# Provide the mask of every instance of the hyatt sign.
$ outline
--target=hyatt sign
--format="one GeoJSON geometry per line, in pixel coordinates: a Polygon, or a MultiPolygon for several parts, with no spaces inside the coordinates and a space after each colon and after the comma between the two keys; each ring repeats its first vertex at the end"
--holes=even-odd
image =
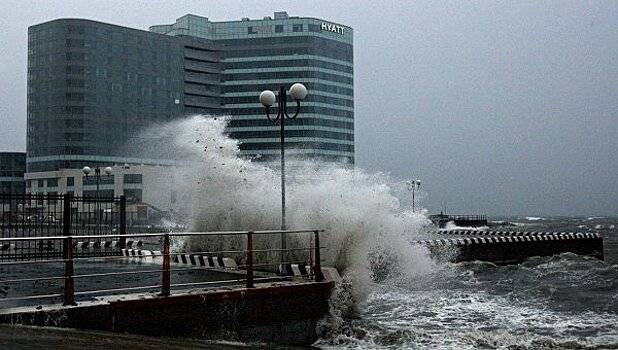
{"type": "Polygon", "coordinates": [[[323,22],[321,25],[321,29],[322,31],[326,31],[333,32],[339,34],[344,34],[344,27],[342,26],[323,22]]]}

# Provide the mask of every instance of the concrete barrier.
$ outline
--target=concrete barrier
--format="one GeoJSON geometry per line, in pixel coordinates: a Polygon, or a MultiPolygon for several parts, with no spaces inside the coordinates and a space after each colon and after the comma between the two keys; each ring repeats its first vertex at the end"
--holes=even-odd
{"type": "MultiPolygon", "coordinates": [[[[77,249],[87,250],[92,249],[115,248],[119,247],[119,241],[77,241],[73,243],[73,247],[77,249]]],[[[133,245],[138,246],[142,246],[141,241],[131,241],[133,245]]],[[[131,247],[129,244],[127,247],[131,247]]]]}
{"type": "Polygon", "coordinates": [[[126,247],[128,248],[137,247],[141,247],[143,245],[143,241],[139,240],[133,241],[135,240],[129,240],[127,241],[126,242],[126,247]]]}
{"type": "Polygon", "coordinates": [[[336,268],[330,267],[322,267],[322,272],[324,276],[325,281],[332,281],[336,283],[338,283],[341,281],[341,277],[336,268]]]}
{"type": "Polygon", "coordinates": [[[228,269],[238,269],[237,264],[235,260],[231,258],[224,257],[220,259],[222,259],[223,267],[227,268],[228,269]]]}
{"type": "MultiPolygon", "coordinates": [[[[288,270],[292,270],[294,277],[306,277],[304,278],[311,277],[312,272],[311,266],[307,265],[297,264],[290,264],[288,270]]],[[[332,281],[337,283],[341,281],[341,277],[339,274],[337,269],[332,267],[322,267],[321,270],[325,281],[332,281]]]]}
{"type": "Polygon", "coordinates": [[[205,255],[199,254],[195,254],[182,253],[176,254],[171,256],[171,262],[176,264],[194,266],[199,266],[207,268],[226,269],[238,269],[238,266],[235,260],[231,258],[205,255]]]}
{"type": "Polygon", "coordinates": [[[78,241],[74,243],[73,242],[74,247],[78,249],[86,250],[95,248],[95,242],[87,241],[78,241]]]}
{"type": "Polygon", "coordinates": [[[147,294],[127,295],[123,297],[89,302],[83,302],[76,306],[66,306],[54,305],[48,306],[0,310],[0,323],[82,329],[138,334],[152,336],[182,337],[259,343],[272,343],[309,346],[319,338],[316,332],[318,321],[329,313],[329,298],[335,282],[323,282],[284,283],[262,284],[258,287],[249,289],[243,288],[221,290],[176,292],[172,296],[163,297],[147,294]]]}
{"type": "Polygon", "coordinates": [[[117,241],[105,241],[103,245],[103,247],[108,248],[114,248],[119,246],[119,242],[117,241]]]}
{"type": "Polygon", "coordinates": [[[295,276],[306,276],[310,275],[311,271],[311,267],[309,266],[298,264],[290,264],[290,268],[295,276]]]}
{"type": "MultiPolygon", "coordinates": [[[[200,266],[205,268],[238,270],[238,265],[234,259],[198,254],[191,254],[184,253],[180,254],[172,254],[169,261],[173,264],[193,266],[200,266]]],[[[142,262],[147,262],[160,263],[163,255],[159,250],[134,249],[126,248],[120,250],[123,256],[136,258],[142,262]]]]}

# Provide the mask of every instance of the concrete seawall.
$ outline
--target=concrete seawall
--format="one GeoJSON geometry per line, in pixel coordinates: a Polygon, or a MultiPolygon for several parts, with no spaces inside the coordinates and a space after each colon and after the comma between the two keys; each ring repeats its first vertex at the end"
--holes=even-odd
{"type": "Polygon", "coordinates": [[[269,284],[262,284],[250,289],[242,288],[233,289],[177,291],[171,296],[162,297],[145,294],[137,294],[113,297],[113,300],[101,300],[93,302],[84,302],[77,306],[45,306],[41,309],[27,308],[16,308],[3,310],[0,314],[0,323],[74,328],[156,336],[183,337],[205,339],[301,345],[309,345],[317,340],[316,327],[317,321],[326,315],[329,309],[328,301],[335,282],[281,282],[269,284]]]}

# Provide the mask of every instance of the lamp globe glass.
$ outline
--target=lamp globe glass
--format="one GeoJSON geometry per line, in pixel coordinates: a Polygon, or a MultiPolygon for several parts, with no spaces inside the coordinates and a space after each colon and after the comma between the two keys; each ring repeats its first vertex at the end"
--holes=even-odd
{"type": "Polygon", "coordinates": [[[307,96],[308,92],[306,88],[303,84],[300,83],[296,83],[291,86],[289,91],[291,96],[295,100],[302,100],[307,96]]]}
{"type": "Polygon", "coordinates": [[[268,90],[264,90],[264,91],[260,93],[259,98],[260,103],[266,107],[271,107],[274,103],[276,98],[274,93],[272,91],[268,90]]]}

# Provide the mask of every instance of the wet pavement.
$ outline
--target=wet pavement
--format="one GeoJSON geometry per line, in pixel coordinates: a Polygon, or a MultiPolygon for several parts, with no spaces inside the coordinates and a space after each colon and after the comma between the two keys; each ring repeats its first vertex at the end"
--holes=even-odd
{"type": "MultiPolygon", "coordinates": [[[[104,276],[87,276],[75,278],[76,302],[92,300],[96,297],[122,293],[118,291],[114,291],[80,294],[89,291],[153,286],[149,288],[132,290],[124,293],[142,292],[155,294],[160,291],[161,275],[161,265],[156,263],[149,263],[142,259],[136,258],[124,259],[116,257],[103,259],[75,261],[74,268],[74,275],[91,275],[103,273],[129,273],[104,276]]],[[[60,277],[54,280],[31,281],[12,283],[0,283],[0,309],[12,307],[29,306],[62,303],[62,296],[54,296],[23,300],[8,300],[28,296],[62,295],[64,280],[64,266],[62,262],[52,264],[25,264],[0,266],[0,280],[11,280],[28,278],[51,277],[60,277]]],[[[233,271],[209,270],[192,266],[171,264],[171,284],[208,282],[245,279],[244,271],[233,271]],[[172,270],[191,269],[183,271],[172,270]]],[[[204,285],[204,287],[214,287],[217,283],[204,285]]]]}

